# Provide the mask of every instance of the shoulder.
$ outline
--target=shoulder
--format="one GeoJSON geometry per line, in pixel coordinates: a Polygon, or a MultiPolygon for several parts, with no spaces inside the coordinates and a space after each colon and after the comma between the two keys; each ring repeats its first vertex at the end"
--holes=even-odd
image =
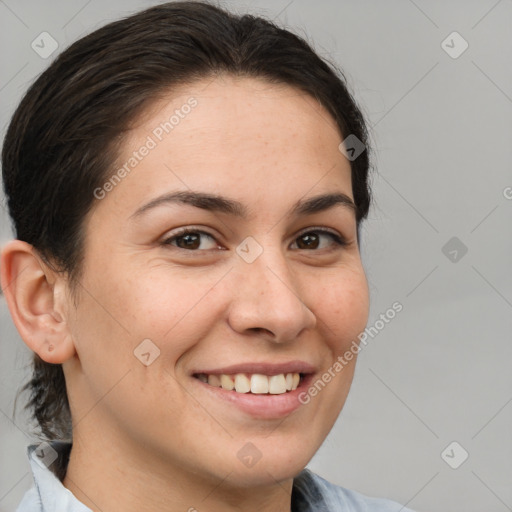
{"type": "Polygon", "coordinates": [[[333,511],[354,512],[413,512],[396,502],[386,499],[368,497],[358,492],[335,485],[306,469],[299,474],[294,480],[292,499],[292,508],[293,512],[329,512],[333,511]]]}

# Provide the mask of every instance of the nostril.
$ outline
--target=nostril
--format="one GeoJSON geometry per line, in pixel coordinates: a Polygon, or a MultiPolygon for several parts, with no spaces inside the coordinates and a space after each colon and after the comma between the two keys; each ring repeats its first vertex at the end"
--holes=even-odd
{"type": "Polygon", "coordinates": [[[274,334],[269,330],[265,328],[257,327],[253,327],[255,328],[250,328],[247,330],[251,331],[255,333],[260,333],[267,334],[271,336],[274,336],[274,334]]]}

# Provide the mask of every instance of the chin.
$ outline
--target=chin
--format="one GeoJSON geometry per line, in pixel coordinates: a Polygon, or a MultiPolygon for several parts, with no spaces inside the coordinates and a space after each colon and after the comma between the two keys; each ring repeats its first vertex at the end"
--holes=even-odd
{"type": "Polygon", "coordinates": [[[278,447],[271,443],[265,443],[265,438],[252,442],[248,441],[237,452],[237,461],[226,473],[232,471],[228,479],[231,484],[237,487],[275,486],[276,482],[283,482],[297,476],[304,468],[314,455],[317,446],[307,446],[307,441],[303,440],[299,443],[288,444],[282,441],[278,447]]]}
{"type": "Polygon", "coordinates": [[[296,461],[283,463],[276,461],[275,463],[265,464],[260,462],[251,468],[238,468],[230,474],[227,480],[231,486],[239,488],[262,487],[269,487],[274,486],[278,483],[284,482],[294,478],[303,470],[307,461],[300,465],[296,461]]]}

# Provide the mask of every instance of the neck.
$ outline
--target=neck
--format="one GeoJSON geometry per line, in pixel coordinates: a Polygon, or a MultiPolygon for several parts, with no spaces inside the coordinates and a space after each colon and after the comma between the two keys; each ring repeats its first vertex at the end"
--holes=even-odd
{"type": "Polygon", "coordinates": [[[140,448],[134,450],[119,442],[119,438],[108,436],[103,432],[90,437],[80,432],[74,432],[74,440],[67,470],[63,483],[78,499],[95,512],[137,512],[141,510],[148,512],[200,512],[204,510],[211,512],[290,512],[293,479],[266,485],[261,485],[253,487],[234,485],[231,473],[222,478],[195,473],[182,467],[176,467],[158,457],[153,457],[140,448]]]}

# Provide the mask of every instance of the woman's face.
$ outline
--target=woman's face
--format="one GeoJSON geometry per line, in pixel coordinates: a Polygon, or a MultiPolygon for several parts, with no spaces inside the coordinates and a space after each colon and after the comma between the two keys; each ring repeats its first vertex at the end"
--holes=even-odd
{"type": "Polygon", "coordinates": [[[115,458],[128,457],[142,466],[172,468],[217,482],[226,478],[240,485],[273,483],[293,476],[305,466],[331,429],[345,401],[353,375],[353,362],[341,370],[305,405],[305,393],[352,344],[367,323],[368,291],[357,243],[350,164],[338,148],[341,138],[334,121],[314,99],[288,86],[278,86],[254,79],[225,77],[194,83],[153,106],[124,141],[112,183],[95,192],[99,198],[86,223],[85,259],[78,304],[69,315],[70,328],[77,354],[64,365],[75,424],[75,442],[93,442],[116,452],[115,458]],[[302,374],[297,390],[286,391],[286,384],[296,385],[294,374],[302,374]]]}

